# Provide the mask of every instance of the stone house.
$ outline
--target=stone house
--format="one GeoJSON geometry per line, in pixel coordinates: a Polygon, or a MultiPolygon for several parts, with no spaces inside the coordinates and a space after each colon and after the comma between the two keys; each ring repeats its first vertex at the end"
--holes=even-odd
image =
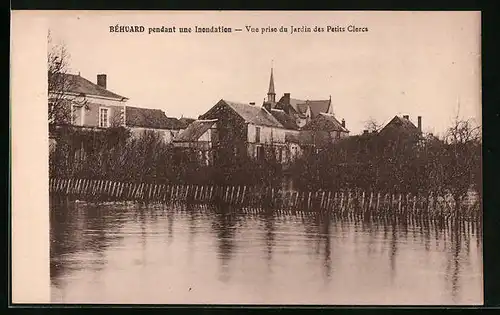
{"type": "MultiPolygon", "coordinates": [[[[71,74],[61,74],[60,78],[66,87],[65,92],[49,92],[49,103],[61,98],[70,113],[69,122],[70,125],[76,127],[90,128],[96,130],[120,126],[128,128],[131,132],[133,137],[138,137],[145,131],[150,130],[161,134],[162,138],[166,143],[170,143],[177,134],[182,130],[186,128],[190,121],[187,117],[181,121],[176,118],[167,117],[164,112],[158,109],[153,109],[129,106],[127,103],[128,98],[110,91],[107,88],[107,76],[104,74],[97,74],[96,84],[79,75],[71,74]]],[[[52,125],[58,125],[57,121],[52,125]]],[[[49,138],[54,139],[53,135],[49,138]]]]}
{"type": "MultiPolygon", "coordinates": [[[[57,79],[64,85],[64,92],[61,87],[59,91],[49,91],[49,104],[56,102],[61,102],[66,108],[70,116],[68,120],[70,125],[77,126],[103,128],[107,128],[113,126],[119,126],[123,124],[123,114],[128,98],[110,91],[107,88],[107,76],[104,74],[97,75],[97,84],[90,81],[78,75],[72,74],[60,74],[57,79]]],[[[53,124],[60,124],[62,121],[54,121],[53,124]]]]}
{"type": "Polygon", "coordinates": [[[255,159],[261,159],[265,157],[265,148],[272,148],[276,155],[277,160],[284,162],[287,156],[286,132],[286,128],[268,111],[264,107],[256,106],[254,102],[248,104],[229,101],[222,99],[204,114],[198,118],[202,120],[217,120],[218,147],[226,154],[230,153],[235,156],[243,154],[255,159]]]}

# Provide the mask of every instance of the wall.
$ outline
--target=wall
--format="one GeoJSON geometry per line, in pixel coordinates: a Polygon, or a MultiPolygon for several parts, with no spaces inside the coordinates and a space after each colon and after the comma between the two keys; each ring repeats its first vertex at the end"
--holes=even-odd
{"type": "Polygon", "coordinates": [[[109,117],[109,126],[118,126],[122,125],[121,117],[120,113],[124,106],[108,105],[104,105],[98,104],[90,103],[86,105],[84,121],[84,126],[88,126],[99,127],[99,116],[100,108],[107,108],[109,109],[108,113],[109,117]]]}
{"type": "Polygon", "coordinates": [[[214,106],[206,113],[200,116],[199,119],[218,119],[217,126],[217,132],[212,135],[217,136],[218,152],[215,164],[225,165],[232,162],[231,156],[234,156],[235,148],[238,154],[245,152],[247,139],[247,125],[243,119],[221,101],[214,106]]]}
{"type": "MultiPolygon", "coordinates": [[[[73,117],[74,124],[80,126],[99,127],[99,107],[109,108],[110,121],[110,126],[117,126],[121,125],[121,120],[120,111],[126,103],[126,100],[116,100],[103,98],[95,96],[86,96],[85,99],[87,103],[83,111],[81,106],[77,106],[68,104],[73,117]],[[84,117],[82,121],[82,113],[84,117]]],[[[64,95],[63,99],[71,100],[75,99],[75,95],[64,95]]],[[[49,99],[54,98],[55,94],[49,94],[49,99]]]]}
{"type": "Polygon", "coordinates": [[[126,103],[124,100],[123,102],[117,101],[113,101],[96,98],[88,96],[86,98],[87,102],[85,106],[78,106],[69,104],[66,106],[71,106],[70,111],[73,116],[73,124],[80,126],[95,127],[99,127],[99,108],[103,107],[109,109],[109,122],[110,126],[119,126],[122,124],[121,113],[120,113],[126,103]],[[83,121],[82,118],[82,113],[83,115],[83,121]]]}
{"type": "Polygon", "coordinates": [[[212,127],[203,134],[202,134],[198,140],[198,142],[217,142],[218,139],[217,134],[217,124],[214,124],[212,127]]]}
{"type": "Polygon", "coordinates": [[[162,137],[166,144],[167,143],[171,143],[173,138],[182,130],[155,129],[153,128],[133,127],[127,126],[127,127],[131,132],[131,136],[136,139],[141,137],[144,133],[146,131],[153,131],[159,133],[162,137]]]}
{"type": "Polygon", "coordinates": [[[281,143],[285,143],[285,135],[286,131],[285,129],[263,126],[257,126],[253,124],[248,124],[247,142],[252,143],[256,143],[256,128],[259,127],[260,129],[260,143],[266,144],[281,143]]]}
{"type": "Polygon", "coordinates": [[[301,128],[305,126],[307,122],[307,119],[305,118],[297,118],[296,122],[299,127],[301,128]]]}

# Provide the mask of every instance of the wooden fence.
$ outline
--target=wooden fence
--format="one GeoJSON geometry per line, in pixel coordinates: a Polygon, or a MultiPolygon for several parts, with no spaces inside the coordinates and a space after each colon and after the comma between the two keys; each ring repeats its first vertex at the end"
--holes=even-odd
{"type": "Polygon", "coordinates": [[[451,218],[461,218],[475,220],[481,219],[482,215],[479,199],[473,195],[469,195],[462,202],[457,211],[455,207],[455,202],[451,196],[439,196],[434,193],[424,194],[368,192],[360,190],[326,191],[322,190],[317,192],[285,190],[267,187],[241,186],[222,186],[212,185],[208,186],[192,185],[163,185],[140,183],[127,183],[104,180],[51,178],[49,182],[49,190],[51,194],[71,196],[77,199],[92,201],[129,201],[156,202],[213,203],[244,207],[309,211],[328,211],[338,215],[353,216],[409,216],[446,219],[451,218]]]}

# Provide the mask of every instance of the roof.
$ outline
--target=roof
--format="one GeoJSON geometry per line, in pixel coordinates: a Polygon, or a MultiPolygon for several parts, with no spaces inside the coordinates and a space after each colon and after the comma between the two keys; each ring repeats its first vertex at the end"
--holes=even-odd
{"type": "Polygon", "coordinates": [[[187,128],[176,136],[173,140],[175,142],[195,142],[216,123],[217,119],[210,120],[196,120],[190,124],[187,128]]]}
{"type": "Polygon", "coordinates": [[[70,92],[80,94],[82,93],[88,95],[119,99],[128,99],[125,97],[120,95],[103,88],[100,86],[84,78],[79,75],[71,74],[60,74],[66,77],[68,89],[67,93],[70,92]]]}
{"type": "Polygon", "coordinates": [[[197,120],[192,118],[190,118],[182,117],[178,119],[182,126],[182,129],[186,129],[189,125],[195,121],[197,120]]]}
{"type": "Polygon", "coordinates": [[[419,131],[417,127],[408,119],[396,115],[395,117],[380,130],[380,133],[385,133],[390,131],[391,130],[396,130],[405,132],[410,133],[419,133],[419,131]]]}
{"type": "Polygon", "coordinates": [[[263,108],[259,106],[241,103],[234,102],[225,100],[220,100],[223,102],[229,107],[234,110],[237,114],[245,120],[245,122],[263,126],[275,127],[280,128],[285,128],[273,115],[263,108]]]}
{"type": "Polygon", "coordinates": [[[294,119],[289,115],[282,110],[280,109],[271,109],[270,113],[287,129],[299,130],[297,129],[299,129],[294,119]]]}
{"type": "Polygon", "coordinates": [[[331,132],[332,131],[336,131],[349,132],[332,114],[320,113],[320,114],[304,126],[303,130],[327,131],[331,132]]]}
{"type": "Polygon", "coordinates": [[[286,99],[285,101],[283,96],[276,104],[274,108],[282,110],[289,114],[299,114],[291,105],[286,103],[286,99]]]}
{"type": "Polygon", "coordinates": [[[330,104],[330,100],[308,100],[298,103],[296,103],[296,110],[304,114],[309,106],[311,110],[312,117],[315,117],[321,113],[328,113],[329,111],[330,104]]]}
{"type": "Polygon", "coordinates": [[[174,130],[183,129],[181,124],[177,118],[167,117],[163,111],[159,109],[154,109],[126,106],[126,125],[133,127],[139,127],[159,129],[169,129],[174,130]]]}

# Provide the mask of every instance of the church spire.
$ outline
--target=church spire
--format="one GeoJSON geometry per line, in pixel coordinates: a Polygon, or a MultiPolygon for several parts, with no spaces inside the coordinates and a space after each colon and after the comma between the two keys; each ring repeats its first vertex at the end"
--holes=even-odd
{"type": "Polygon", "coordinates": [[[271,73],[270,77],[269,90],[267,94],[268,98],[268,102],[274,103],[275,101],[275,95],[274,80],[273,73],[273,69],[271,66],[271,73]]]}

